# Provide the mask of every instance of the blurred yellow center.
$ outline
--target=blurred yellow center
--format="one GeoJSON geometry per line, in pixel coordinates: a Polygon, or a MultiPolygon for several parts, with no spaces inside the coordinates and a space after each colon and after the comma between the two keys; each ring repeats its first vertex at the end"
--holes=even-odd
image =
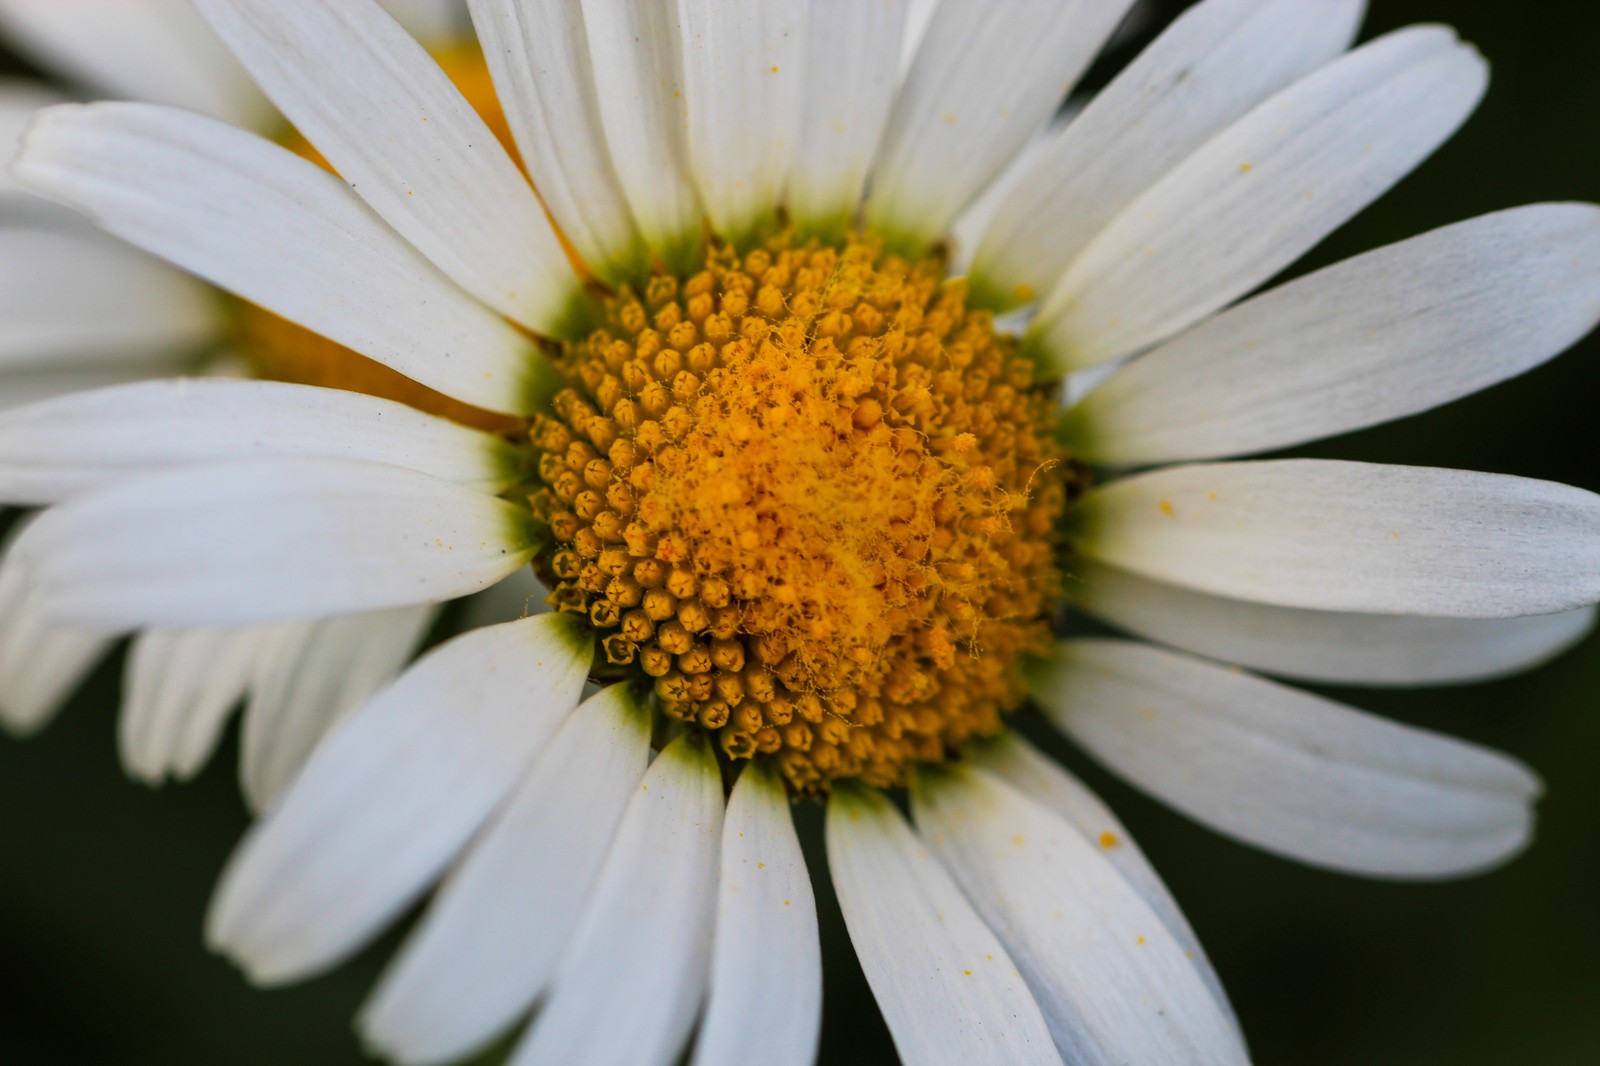
{"type": "Polygon", "coordinates": [[[666,713],[715,733],[729,758],[771,757],[798,793],[850,776],[884,787],[901,782],[913,761],[942,759],[968,739],[998,731],[1002,713],[1022,701],[1018,656],[1047,647],[1049,612],[1059,593],[1053,530],[1066,494],[1060,452],[1049,431],[1052,404],[986,313],[966,311],[964,284],[944,281],[940,261],[909,263],[858,237],[837,248],[780,235],[743,257],[718,247],[692,277],[656,276],[641,297],[627,290],[605,302],[603,327],[559,358],[567,387],[531,429],[544,486],[532,503],[552,532],[552,547],[539,561],[559,609],[585,615],[598,633],[609,665],[650,675],[666,713]]]}

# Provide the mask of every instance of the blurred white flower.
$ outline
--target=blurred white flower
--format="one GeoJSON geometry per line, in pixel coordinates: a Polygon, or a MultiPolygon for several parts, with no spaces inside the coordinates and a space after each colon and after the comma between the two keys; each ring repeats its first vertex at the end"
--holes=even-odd
{"type": "MultiPolygon", "coordinates": [[[[258,361],[223,293],[101,232],[75,213],[23,192],[0,167],[0,411],[80,390],[186,373],[248,376],[258,361]]],[[[435,615],[431,607],[255,628],[160,630],[138,636],[128,660],[118,748],[130,773],[151,783],[192,776],[207,760],[232,708],[247,699],[241,781],[252,802],[262,804],[290,777],[322,730],[405,664],[435,615]]],[[[55,88],[19,79],[0,80],[0,158],[9,161],[32,114],[76,91],[170,104],[217,116],[269,136],[284,137],[289,127],[186,0],[0,0],[0,37],[61,79],[55,88]]],[[[30,607],[12,566],[0,566],[0,725],[21,734],[44,726],[111,645],[103,635],[45,624],[30,607]]],[[[446,50],[472,38],[462,0],[386,0],[385,6],[432,47],[446,50]]],[[[475,614],[495,619],[518,617],[545,595],[530,577],[499,593],[500,604],[477,603],[475,614]]]]}

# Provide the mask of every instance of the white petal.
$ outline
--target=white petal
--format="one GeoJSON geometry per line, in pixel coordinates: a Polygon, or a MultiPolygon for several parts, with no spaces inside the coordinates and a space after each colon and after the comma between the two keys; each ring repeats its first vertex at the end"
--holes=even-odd
{"type": "MultiPolygon", "coordinates": [[[[1061,379],[1057,392],[1058,406],[1064,411],[1076,404],[1138,356],[1130,356],[1123,359],[1101,364],[1068,374],[1061,379]]],[[[1007,317],[1030,317],[1030,309],[1022,309],[1007,317]]]]}
{"type": "Polygon", "coordinates": [[[979,770],[957,768],[930,775],[912,791],[914,817],[923,835],[1006,946],[1040,1004],[1064,1061],[1108,1066],[1125,1063],[1243,1064],[1249,1061],[1232,1022],[1186,957],[1184,946],[1093,843],[1067,821],[979,770]]]}
{"type": "Polygon", "coordinates": [[[445,882],[426,915],[390,967],[362,1013],[359,1026],[368,1044],[389,1058],[412,1064],[454,1061],[469,1054],[520,1019],[550,979],[597,880],[626,805],[636,791],[649,763],[650,717],[645,703],[617,684],[589,699],[567,719],[516,792],[445,882]]]}
{"type": "Polygon", "coordinates": [[[463,0],[380,0],[383,6],[407,31],[425,44],[449,46],[470,38],[470,28],[466,24],[463,0]]]}
{"type": "Polygon", "coordinates": [[[1094,392],[1069,417],[1075,453],[1091,460],[1127,465],[1222,457],[1272,450],[1418,413],[1520,374],[1568,348],[1600,321],[1600,209],[1587,204],[1543,204],[1504,211],[1456,224],[1340,263],[1275,289],[1224,312],[1140,358],[1094,392]]]}
{"type": "MultiPolygon", "coordinates": [[[[0,77],[0,161],[8,165],[0,166],[0,207],[8,211],[27,206],[27,201],[40,202],[17,188],[9,173],[9,161],[15,156],[24,132],[37,111],[65,101],[59,93],[41,84],[21,79],[0,77]]],[[[0,257],[0,269],[3,269],[7,257],[0,257]]]]}
{"type": "Polygon", "coordinates": [[[226,328],[212,294],[202,285],[159,262],[85,227],[66,230],[5,226],[0,233],[0,372],[112,369],[122,365],[162,362],[175,367],[192,360],[226,328]]]}
{"type": "Polygon", "coordinates": [[[1600,495],[1554,483],[1487,473],[1334,461],[1281,460],[1198,465],[1165,469],[1112,482],[1088,493],[1074,506],[1072,543],[1082,554],[1143,576],[1226,597],[1317,610],[1473,618],[1501,618],[1574,609],[1600,601],[1600,495]]]}
{"type": "Polygon", "coordinates": [[[148,630],[136,636],[126,660],[118,735],[122,763],[130,775],[154,786],[169,777],[183,781],[196,773],[213,752],[229,714],[244,696],[261,654],[272,642],[272,629],[257,627],[236,629],[148,630]]]}
{"type": "Polygon", "coordinates": [[[33,124],[13,173],[25,188],[83,211],[109,231],[236,294],[454,397],[493,410],[525,413],[535,408],[541,360],[526,338],[453,284],[366,207],[338,178],[270,142],[198,115],[149,105],[97,104],[49,109],[33,124]]]}
{"type": "Polygon", "coordinates": [[[759,227],[774,225],[783,183],[798,139],[805,88],[807,5],[800,0],[769,0],[755,5],[742,0],[679,0],[690,165],[704,205],[718,234],[732,241],[746,242],[759,227]]]}
{"type": "Polygon", "coordinates": [[[252,809],[258,812],[269,808],[305,762],[312,749],[329,728],[397,674],[409,660],[437,616],[437,608],[423,605],[289,624],[271,652],[259,659],[251,683],[251,698],[245,710],[239,782],[252,809]]]}
{"type": "Polygon", "coordinates": [[[254,128],[266,129],[276,117],[272,108],[185,0],[0,0],[0,31],[44,65],[115,96],[186,107],[254,128]]]}
{"type": "Polygon", "coordinates": [[[937,238],[962,210],[1047,121],[1120,21],[1133,0],[1061,0],[1044,4],[1031,0],[993,0],[988,4],[945,3],[938,6],[894,105],[876,160],[868,217],[871,224],[899,244],[919,249],[937,238]]]}
{"type": "Polygon", "coordinates": [[[1291,263],[1405,176],[1455,131],[1475,107],[1487,84],[1487,67],[1480,56],[1443,27],[1419,27],[1395,32],[1353,51],[1274,96],[1210,140],[1124,208],[1074,261],[1044,304],[1030,331],[1030,345],[1056,370],[1074,370],[1126,355],[1171,335],[1252,290],[1291,263]]]}
{"type": "Polygon", "coordinates": [[[1005,950],[944,869],[881,793],[868,789],[835,788],[828,803],[825,837],[833,882],[853,946],[902,1060],[909,1066],[932,1066],[943,1063],[1060,1064],[1041,1010],[1005,950]]]}
{"type": "Polygon", "coordinates": [[[1222,666],[1133,642],[1096,639],[1064,641],[1033,683],[1034,694],[1056,725],[1116,773],[1213,829],[1255,846],[1317,866],[1372,876],[1413,879],[1460,876],[1496,866],[1523,848],[1530,837],[1538,781],[1523,765],[1505,756],[1449,737],[1401,725],[1222,666]]]}
{"type": "Polygon", "coordinates": [[[1130,887],[1160,920],[1209,989],[1225,1017],[1234,1019],[1233,1011],[1220,980],[1176,901],[1124,826],[1104,803],[1061,765],[1039,751],[1011,730],[973,750],[972,764],[1004,781],[1012,788],[1059,815],[1097,847],[1130,887]]]}
{"type": "Polygon", "coordinates": [[[1340,54],[1353,38],[1365,5],[1363,0],[1207,0],[1188,9],[1090,102],[1074,125],[1043,152],[997,214],[975,259],[973,284],[983,302],[1002,310],[1047,294],[1086,245],[1129,202],[1206,141],[1262,101],[1340,54]]]}
{"type": "Polygon", "coordinates": [[[1594,606],[1559,613],[1500,619],[1440,618],[1302,610],[1219,597],[1140,577],[1117,568],[1081,561],[1072,567],[1072,586],[1083,609],[1135,635],[1221,661],[1301,680],[1352,685],[1410,686],[1473,682],[1506,676],[1535,667],[1570,648],[1594,628],[1596,613],[1594,606]]]}
{"type": "Polygon", "coordinates": [[[143,382],[71,395],[0,415],[0,499],[24,503],[44,503],[166,467],[270,457],[314,456],[393,464],[491,493],[504,490],[528,473],[527,457],[502,439],[423,413],[403,404],[353,392],[277,382],[210,379],[181,379],[143,382]]]}
{"type": "Polygon", "coordinates": [[[669,745],[651,766],[626,807],[613,844],[534,1025],[511,1060],[512,1066],[666,1066],[675,1062],[693,1026],[703,996],[710,953],[724,800],[720,770],[706,740],[683,737],[669,745]],[[618,1004],[626,1004],[625,1024],[618,1024],[618,1004]]]}
{"type": "Polygon", "coordinates": [[[600,113],[611,157],[641,233],[670,270],[681,272],[695,266],[701,239],[701,209],[690,175],[677,0],[641,0],[623,5],[610,0],[582,0],[600,113]]]}
{"type": "Polygon", "coordinates": [[[489,128],[427,52],[372,0],[195,0],[197,7],[287,117],[371,207],[450,278],[501,313],[532,330],[559,337],[575,330],[574,303],[581,298],[581,286],[531,188],[489,128]]]}
{"type": "MultiPolygon", "coordinates": [[[[949,275],[956,276],[968,274],[977,244],[1017,187],[1032,170],[1035,163],[1046,155],[1060,135],[1081,112],[1083,103],[1080,97],[1066,101],[1046,127],[1033,137],[1007,165],[1004,171],[989,183],[982,192],[951,224],[946,241],[951,249],[949,275]]],[[[995,300],[990,292],[973,293],[970,287],[981,280],[969,277],[969,301],[975,304],[985,303],[1000,307],[1004,301],[995,300]]]]}
{"type": "Polygon", "coordinates": [[[111,642],[102,634],[57,626],[44,617],[29,593],[22,563],[11,547],[19,535],[14,527],[0,560],[0,727],[16,735],[26,735],[44,727],[108,650],[111,642]]]}
{"type": "Polygon", "coordinates": [[[64,621],[112,630],[143,625],[180,627],[240,625],[263,621],[353,612],[452,599],[484,588],[529,562],[535,544],[526,508],[400,467],[338,460],[294,458],[208,465],[153,474],[83,496],[45,512],[16,547],[25,555],[42,607],[64,621]]]}
{"type": "Polygon", "coordinates": [[[743,770],[730,798],[723,830],[716,930],[707,1009],[696,1043],[693,1066],[737,1066],[758,1061],[773,1066],[809,1066],[814,1060],[821,1027],[822,975],[814,896],[783,782],[770,767],[752,763],[743,770]]]}
{"type": "Polygon", "coordinates": [[[805,104],[800,117],[798,140],[787,188],[787,205],[791,221],[803,231],[841,232],[852,224],[869,167],[885,127],[900,75],[891,57],[900,49],[909,10],[916,0],[883,0],[871,4],[852,0],[813,0],[806,29],[804,90],[805,104]]]}
{"type": "Polygon", "coordinates": [[[909,70],[924,39],[935,12],[942,0],[907,0],[907,9],[905,30],[901,40],[899,70],[896,80],[901,80],[909,70]]]}
{"type": "Polygon", "coordinates": [[[159,358],[151,363],[137,361],[109,367],[65,371],[47,370],[29,370],[0,374],[0,413],[74,393],[167,376],[182,369],[173,366],[169,360],[159,358]]]}
{"type": "Polygon", "coordinates": [[[281,804],[249,832],[224,872],[207,919],[207,940],[264,985],[292,981],[328,969],[361,946],[422,893],[502,800],[542,746],[576,705],[590,659],[590,645],[569,616],[549,615],[472,632],[437,647],[327,737],[281,804]]]}
{"type": "Polygon", "coordinates": [[[650,262],[606,146],[581,6],[571,0],[469,0],[479,39],[518,150],[547,209],[588,268],[603,280],[614,284],[646,275],[650,262]]]}

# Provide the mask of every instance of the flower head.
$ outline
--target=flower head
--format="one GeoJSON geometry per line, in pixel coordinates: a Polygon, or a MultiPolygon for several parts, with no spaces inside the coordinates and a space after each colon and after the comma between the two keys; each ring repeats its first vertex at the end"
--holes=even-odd
{"type": "Polygon", "coordinates": [[[911,1062],[1245,1062],[1244,1039],[1196,937],[1121,825],[1082,785],[1005,728],[1027,701],[1112,769],[1218,830],[1319,866],[1396,878],[1456,876],[1498,864],[1527,843],[1538,780],[1508,757],[1382,720],[1253,674],[1360,683],[1460,681],[1552,656],[1589,628],[1600,592],[1600,499],[1573,488],[1494,475],[1304,460],[1224,462],[1408,414],[1491,384],[1560,352],[1600,319],[1600,208],[1542,204],[1475,219],[1369,253],[1243,300],[1426,157],[1469,115],[1487,82],[1483,60],[1442,27],[1404,29],[1350,51],[1362,4],[1207,0],[1183,15],[1066,127],[1024,152],[1129,5],[942,2],[922,26],[901,3],[473,0],[471,11],[523,170],[429,54],[368,0],[197,0],[210,24],[333,170],[216,121],[144,104],[47,111],[25,139],[17,180],[265,309],[500,421],[465,425],[394,400],[297,384],[192,382],[78,396],[0,418],[6,494],[49,505],[12,552],[18,589],[67,627],[246,626],[412,608],[476,592],[533,566],[556,611],[471,631],[435,647],[326,736],[228,866],[207,924],[210,941],[266,984],[308,977],[351,954],[439,881],[438,893],[361,1016],[368,1040],[400,1062],[452,1060],[532,1015],[514,1062],[674,1062],[692,1034],[695,1062],[808,1061],[817,1045],[821,989],[814,906],[790,801],[826,797],[828,863],[851,936],[902,1057],[911,1062]],[[944,235],[1000,179],[966,276],[944,235]],[[1067,607],[1151,640],[1060,638],[1067,607]],[[1061,377],[1095,367],[1110,378],[1085,397],[1079,377],[1059,409],[1061,377]],[[913,828],[884,791],[908,784],[913,828]]]}

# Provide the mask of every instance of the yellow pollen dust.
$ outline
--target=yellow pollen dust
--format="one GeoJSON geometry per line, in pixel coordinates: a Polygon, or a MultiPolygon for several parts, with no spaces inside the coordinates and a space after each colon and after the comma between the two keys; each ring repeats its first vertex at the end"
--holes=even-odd
{"type": "Polygon", "coordinates": [[[742,257],[721,245],[691,277],[656,276],[642,295],[627,290],[604,301],[602,326],[584,342],[565,346],[557,364],[568,385],[531,429],[543,484],[531,503],[553,536],[538,564],[558,609],[584,615],[597,632],[608,668],[650,676],[665,713],[714,733],[728,759],[772,758],[796,793],[816,792],[845,777],[884,787],[902,783],[912,762],[944,759],[972,737],[994,734],[1023,696],[1018,657],[1048,647],[1050,610],[1058,598],[1055,523],[1064,504],[1070,469],[1050,431],[1053,405],[1011,340],[994,333],[989,313],[966,310],[964,282],[946,281],[940,260],[908,262],[857,236],[837,248],[780,234],[742,257]]]}

